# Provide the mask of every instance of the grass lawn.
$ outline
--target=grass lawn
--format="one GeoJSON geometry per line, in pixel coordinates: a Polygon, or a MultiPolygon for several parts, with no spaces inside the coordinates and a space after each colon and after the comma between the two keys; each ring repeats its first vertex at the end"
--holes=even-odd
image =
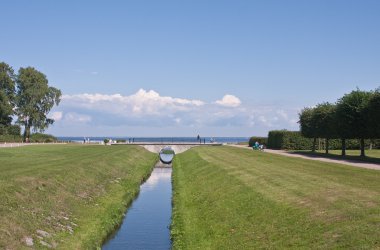
{"type": "Polygon", "coordinates": [[[61,249],[93,249],[100,246],[102,242],[121,220],[127,205],[135,196],[143,179],[148,176],[157,159],[156,155],[136,146],[123,147],[64,145],[54,145],[50,146],[31,146],[15,148],[0,148],[0,249],[27,249],[26,242],[27,237],[33,238],[34,248],[45,248],[46,243],[61,249]]]}
{"type": "Polygon", "coordinates": [[[362,158],[361,156],[360,158],[360,150],[346,150],[346,156],[341,156],[341,150],[329,150],[329,154],[325,155],[325,151],[317,151],[314,153],[310,151],[289,151],[295,153],[309,155],[321,156],[323,157],[335,159],[343,159],[359,161],[373,163],[379,163],[380,165],[380,150],[378,149],[375,149],[371,150],[366,150],[365,153],[366,157],[362,158]]]}
{"type": "MultiPolygon", "coordinates": [[[[367,157],[378,158],[380,159],[380,149],[374,149],[372,150],[365,150],[365,153],[367,157]]],[[[346,150],[347,157],[348,156],[360,156],[360,150],[346,150]]],[[[336,155],[341,155],[341,150],[329,150],[329,154],[336,155]]],[[[316,152],[322,153],[326,152],[324,151],[318,151],[316,152]]]]}
{"type": "Polygon", "coordinates": [[[330,249],[380,249],[380,171],[352,167],[344,165],[293,158],[256,151],[222,146],[223,147],[197,147],[176,156],[174,161],[173,182],[174,187],[172,233],[174,249],[256,249],[260,248],[279,249],[285,248],[330,249]]]}

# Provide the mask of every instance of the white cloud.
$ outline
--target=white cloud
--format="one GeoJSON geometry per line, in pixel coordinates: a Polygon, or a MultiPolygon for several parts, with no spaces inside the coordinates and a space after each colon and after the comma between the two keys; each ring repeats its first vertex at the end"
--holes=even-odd
{"type": "Polygon", "coordinates": [[[56,121],[60,121],[62,119],[63,115],[63,113],[58,111],[56,112],[54,112],[50,114],[49,118],[54,119],[56,121]]]}
{"type": "Polygon", "coordinates": [[[91,116],[84,114],[80,114],[73,112],[69,112],[71,113],[67,113],[64,117],[64,121],[68,122],[81,123],[86,123],[91,121],[92,120],[91,116]]]}
{"type": "Polygon", "coordinates": [[[108,95],[102,94],[92,94],[64,95],[63,100],[69,104],[88,109],[94,109],[124,116],[131,115],[137,116],[150,115],[159,115],[164,112],[187,111],[195,107],[199,107],[205,104],[205,103],[199,100],[194,100],[161,96],[156,92],[152,90],[148,91],[141,89],[134,94],[127,96],[123,96],[119,94],[108,95]]]}
{"type": "Polygon", "coordinates": [[[240,99],[233,95],[226,94],[221,100],[217,100],[216,103],[217,104],[218,104],[225,107],[237,107],[241,105],[241,103],[240,99]]]}
{"type": "Polygon", "coordinates": [[[248,130],[247,135],[256,134],[265,135],[266,131],[274,129],[297,129],[298,124],[296,123],[298,110],[284,105],[242,104],[238,97],[230,95],[226,95],[220,100],[208,103],[197,99],[187,99],[161,95],[155,91],[141,89],[131,95],[90,93],[70,95],[64,95],[58,110],[51,115],[60,120],[54,126],[63,130],[82,128],[86,133],[86,129],[99,133],[108,134],[115,129],[124,127],[127,133],[133,129],[140,131],[156,131],[160,130],[175,131],[201,131],[205,130],[216,131],[234,131],[238,134],[248,130]]]}

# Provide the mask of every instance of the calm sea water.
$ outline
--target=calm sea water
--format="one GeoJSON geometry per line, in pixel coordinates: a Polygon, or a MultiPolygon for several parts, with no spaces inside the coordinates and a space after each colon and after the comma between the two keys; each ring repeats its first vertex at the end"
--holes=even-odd
{"type": "MultiPolygon", "coordinates": [[[[102,142],[105,138],[115,140],[124,140],[129,141],[134,139],[135,142],[197,142],[197,137],[111,137],[105,136],[103,137],[58,137],[59,140],[65,141],[82,142],[88,139],[92,142],[102,142]]],[[[249,137],[201,137],[202,143],[204,139],[206,142],[210,142],[212,140],[219,143],[232,143],[245,142],[249,140],[249,137]]]]}

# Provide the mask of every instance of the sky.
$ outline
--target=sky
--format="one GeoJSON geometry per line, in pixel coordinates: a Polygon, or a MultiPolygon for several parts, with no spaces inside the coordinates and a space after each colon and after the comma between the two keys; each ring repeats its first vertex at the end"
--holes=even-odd
{"type": "Polygon", "coordinates": [[[49,116],[55,119],[55,123],[46,132],[59,136],[179,136],[266,136],[269,130],[279,129],[298,130],[298,113],[303,108],[327,101],[332,102],[355,89],[372,90],[380,86],[380,1],[363,0],[273,1],[238,0],[146,1],[84,1],[14,0],[1,2],[0,61],[8,62],[16,71],[21,67],[32,66],[46,75],[50,85],[61,89],[63,93],[61,103],[50,112],[49,116]]]}

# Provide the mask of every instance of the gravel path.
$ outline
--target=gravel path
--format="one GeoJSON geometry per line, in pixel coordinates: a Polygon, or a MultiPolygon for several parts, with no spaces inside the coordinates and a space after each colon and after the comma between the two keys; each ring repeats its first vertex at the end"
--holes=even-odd
{"type": "MultiPolygon", "coordinates": [[[[364,168],[371,169],[380,170],[380,164],[372,163],[367,163],[359,161],[344,159],[332,159],[319,156],[305,155],[295,153],[291,153],[283,150],[279,150],[265,149],[264,152],[269,153],[281,155],[289,157],[301,158],[311,160],[334,163],[349,165],[351,166],[364,168]]],[[[248,149],[248,150],[252,150],[252,148],[242,145],[230,145],[230,146],[248,149]]]]}

